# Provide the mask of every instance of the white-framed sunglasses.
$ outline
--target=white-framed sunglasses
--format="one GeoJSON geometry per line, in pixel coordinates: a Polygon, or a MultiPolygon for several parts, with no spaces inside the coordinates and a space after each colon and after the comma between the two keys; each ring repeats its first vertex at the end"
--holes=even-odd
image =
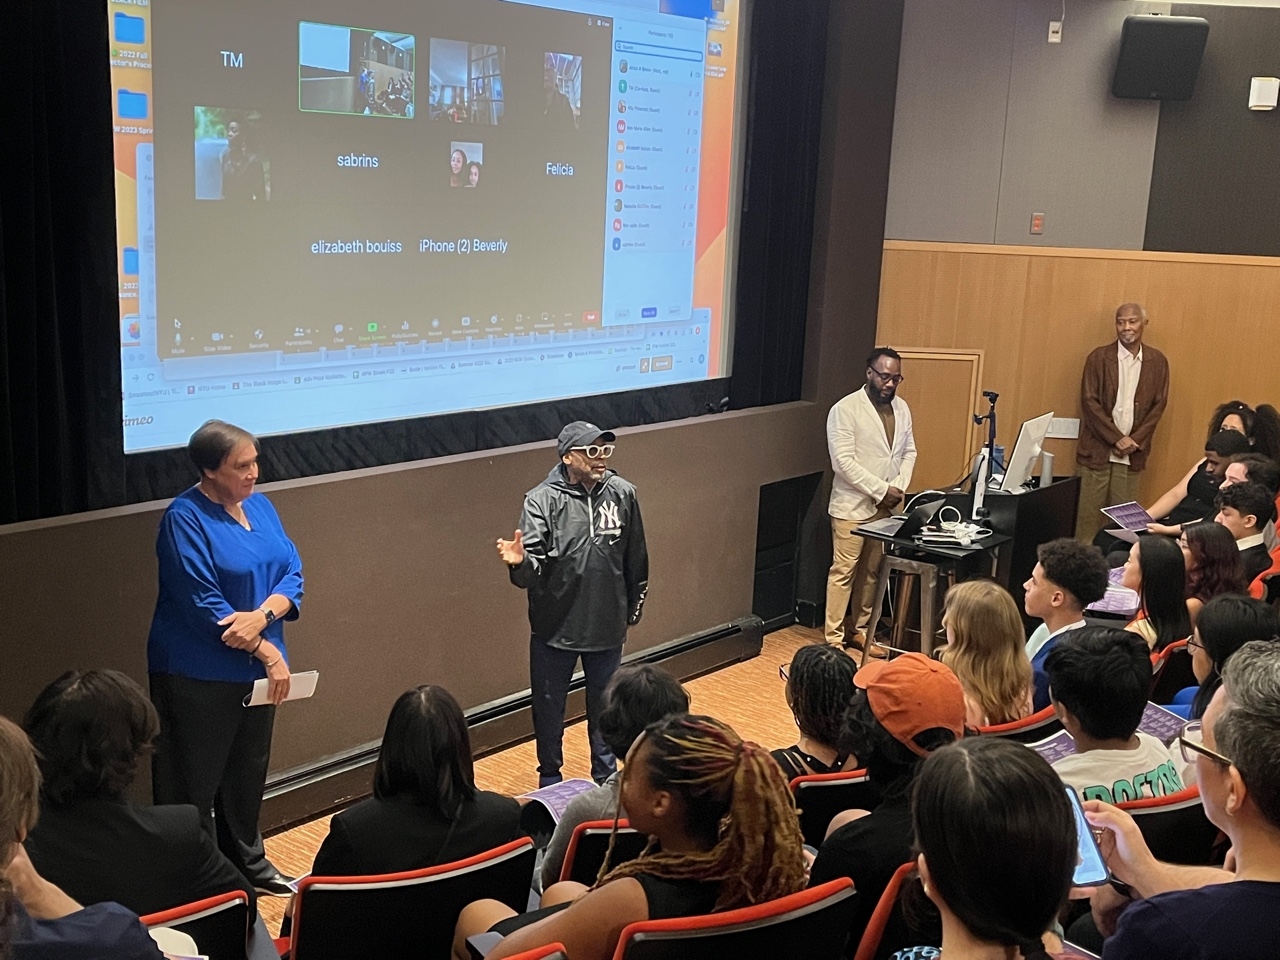
{"type": "Polygon", "coordinates": [[[615,445],[610,443],[601,445],[595,444],[573,447],[571,449],[583,452],[588,459],[609,459],[613,454],[615,449],[615,445]]]}

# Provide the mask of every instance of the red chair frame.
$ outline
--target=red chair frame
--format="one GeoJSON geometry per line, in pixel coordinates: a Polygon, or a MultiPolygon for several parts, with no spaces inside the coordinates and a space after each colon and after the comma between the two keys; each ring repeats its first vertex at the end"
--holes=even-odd
{"type": "Polygon", "coordinates": [[[824,774],[809,774],[793,778],[789,785],[796,803],[802,833],[807,844],[816,847],[821,845],[833,816],[847,809],[873,809],[879,802],[878,792],[870,780],[867,771],[862,769],[824,774]],[[808,794],[807,801],[813,801],[826,790],[836,794],[835,786],[863,786],[866,794],[862,799],[871,801],[859,804],[855,801],[822,806],[817,813],[806,814],[805,806],[802,802],[802,794],[808,794]]]}
{"type": "Polygon", "coordinates": [[[1058,720],[1053,706],[1049,705],[1041,710],[1019,720],[1003,724],[979,727],[977,732],[981,735],[1005,737],[1023,743],[1032,743],[1058,732],[1061,728],[1061,724],[1058,720]]]}
{"type": "Polygon", "coordinates": [[[892,876],[875,907],[855,953],[854,960],[873,960],[878,949],[897,901],[903,884],[917,866],[914,860],[900,866],[892,876]]]}
{"type": "MultiPolygon", "coordinates": [[[[236,890],[144,916],[139,918],[145,927],[170,927],[191,935],[202,952],[210,956],[212,960],[229,960],[246,957],[250,921],[249,912],[250,900],[248,894],[241,890],[236,890]],[[207,932],[200,936],[200,927],[204,926],[207,931],[212,924],[220,927],[222,923],[201,924],[214,918],[227,923],[226,937],[231,940],[230,922],[234,917],[220,917],[228,911],[238,909],[240,913],[239,923],[238,952],[231,949],[215,949],[222,944],[211,943],[211,938],[207,932]]],[[[219,929],[215,934],[224,932],[219,929]]]]}
{"type": "MultiPolygon", "coordinates": [[[[560,882],[572,879],[573,869],[580,847],[588,834],[612,833],[615,820],[609,819],[580,822],[575,828],[567,848],[559,877],[560,882]]],[[[617,821],[619,836],[640,837],[640,833],[629,826],[629,821],[624,818],[617,821]]],[[[614,865],[625,861],[634,857],[625,857],[617,860],[614,865]]]]}
{"type": "MultiPolygon", "coordinates": [[[[496,868],[519,858],[528,859],[529,875],[519,893],[519,903],[507,903],[512,909],[523,910],[527,905],[527,887],[531,884],[534,854],[534,841],[525,837],[465,859],[422,869],[381,875],[343,877],[307,876],[300,881],[294,903],[292,930],[287,945],[291,960],[308,960],[310,953],[298,950],[300,937],[307,929],[305,923],[307,895],[308,890],[331,891],[336,889],[367,890],[421,886],[430,888],[432,883],[496,868]]],[[[371,940],[370,931],[359,934],[363,942],[369,943],[369,949],[359,955],[371,957],[383,955],[371,940]]],[[[417,944],[414,949],[419,953],[430,948],[428,944],[417,944]]],[[[470,899],[480,899],[484,893],[478,893],[470,899]]],[[[449,922],[450,930],[456,919],[456,915],[449,922]]],[[[494,892],[495,899],[504,899],[494,892]]],[[[466,903],[458,905],[459,912],[466,903]]]]}
{"type": "MultiPolygon", "coordinates": [[[[1197,808],[1203,812],[1203,804],[1198,785],[1193,784],[1175,793],[1157,797],[1147,797],[1118,803],[1117,807],[1131,814],[1141,829],[1149,847],[1158,859],[1179,864],[1206,865],[1212,860],[1207,857],[1190,858],[1164,845],[1162,836],[1154,832],[1154,821],[1146,818],[1197,808]]],[[[1222,834],[1208,821],[1206,815],[1203,825],[1203,839],[1214,835],[1221,841],[1222,834]]],[[[1171,831],[1179,839],[1185,839],[1187,835],[1185,828],[1171,831]]],[[[1210,847],[1218,847],[1220,843],[1210,843],[1210,847]]]]}
{"type": "MultiPolygon", "coordinates": [[[[612,960],[627,960],[628,946],[649,941],[670,941],[675,943],[733,933],[752,931],[828,909],[849,901],[855,894],[852,880],[845,877],[761,904],[700,916],[642,921],[630,924],[622,930],[612,960]]],[[[811,960],[829,960],[826,954],[815,954],[811,944],[797,944],[796,949],[811,960]]],[[[838,947],[831,955],[830,960],[842,955],[838,947]]]]}

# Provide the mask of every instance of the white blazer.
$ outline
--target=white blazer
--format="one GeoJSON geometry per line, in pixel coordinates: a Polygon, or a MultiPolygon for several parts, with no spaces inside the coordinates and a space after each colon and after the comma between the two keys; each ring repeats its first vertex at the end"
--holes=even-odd
{"type": "Polygon", "coordinates": [[[827,422],[828,446],[834,477],[828,512],[833,517],[858,521],[871,518],[891,485],[907,492],[917,456],[910,411],[905,401],[896,396],[892,402],[895,421],[892,447],[887,440],[883,422],[864,389],[859,389],[837,402],[830,410],[827,422]]]}

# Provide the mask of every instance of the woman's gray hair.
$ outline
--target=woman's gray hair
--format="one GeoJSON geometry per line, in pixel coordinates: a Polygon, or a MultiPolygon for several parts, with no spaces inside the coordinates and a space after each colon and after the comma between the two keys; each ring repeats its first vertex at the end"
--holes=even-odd
{"type": "Polygon", "coordinates": [[[1242,778],[1255,805],[1273,828],[1280,828],[1280,642],[1259,640],[1248,642],[1229,658],[1223,670],[1223,686],[1226,695],[1224,709],[1215,723],[1213,731],[1218,752],[1231,759],[1242,778]]]}
{"type": "Polygon", "coordinates": [[[257,438],[247,430],[217,419],[211,419],[202,424],[190,437],[187,447],[188,455],[192,462],[202,474],[206,471],[216,471],[235,448],[245,442],[252,442],[256,451],[260,449],[257,438]]]}

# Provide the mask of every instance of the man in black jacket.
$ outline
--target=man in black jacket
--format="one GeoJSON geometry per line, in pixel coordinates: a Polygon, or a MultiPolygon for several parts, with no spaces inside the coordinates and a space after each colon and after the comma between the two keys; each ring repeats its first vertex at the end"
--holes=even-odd
{"type": "Polygon", "coordinates": [[[507,563],[512,583],[528,591],[532,706],[541,787],[561,780],[563,724],[566,699],[575,664],[581,656],[586,682],[587,715],[593,779],[600,783],[616,770],[616,760],[599,733],[598,724],[604,689],[620,662],[627,629],[639,621],[647,589],[648,559],[640,511],[634,486],[606,467],[614,448],[615,435],[585,421],[574,421],[561,430],[556,447],[560,460],[545,480],[526,494],[520,525],[510,540],[497,540],[498,555],[507,563]]]}

